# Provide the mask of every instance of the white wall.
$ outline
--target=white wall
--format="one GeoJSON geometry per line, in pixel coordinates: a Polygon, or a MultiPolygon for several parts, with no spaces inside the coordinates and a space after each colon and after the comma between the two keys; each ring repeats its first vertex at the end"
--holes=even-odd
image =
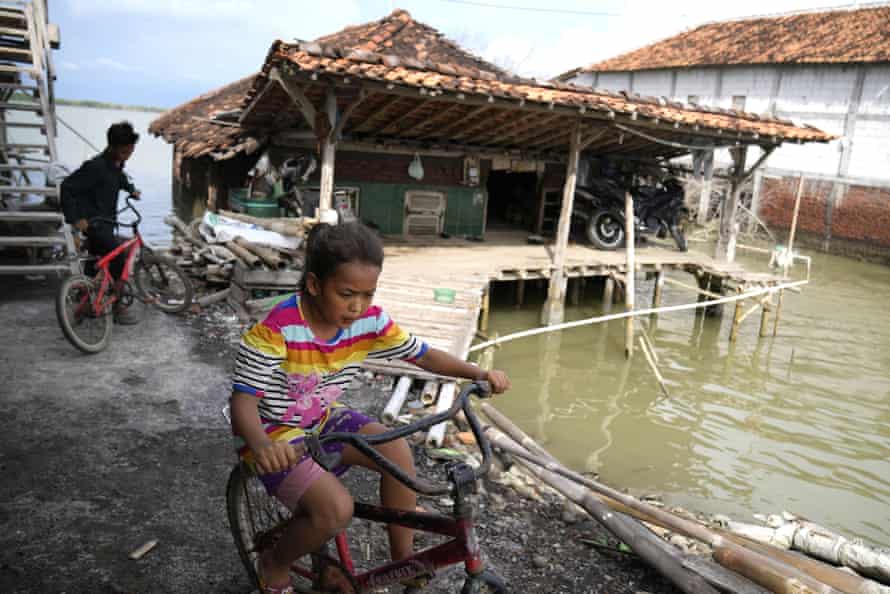
{"type": "MultiPolygon", "coordinates": [[[[701,104],[724,108],[732,107],[733,96],[745,96],[745,111],[761,114],[768,112],[773,98],[777,116],[802,124],[809,124],[827,132],[841,136],[857,78],[858,65],[768,65],[715,68],[710,67],[670,70],[637,71],[633,78],[633,91],[641,95],[662,96],[685,102],[692,95],[697,96],[701,104]],[[676,77],[675,92],[671,98],[672,78],[676,77]]],[[[845,142],[835,141],[826,144],[784,145],[771,156],[767,164],[769,169],[799,171],[833,177],[838,174],[842,154],[841,147],[846,144],[851,156],[847,176],[853,181],[890,184],[890,64],[860,66],[864,69],[862,94],[852,137],[845,142]]],[[[628,73],[602,73],[595,77],[587,73],[590,81],[596,80],[598,88],[616,91],[629,89],[631,79],[628,73]]],[[[728,158],[725,152],[717,158],[724,164],[728,158]]]]}

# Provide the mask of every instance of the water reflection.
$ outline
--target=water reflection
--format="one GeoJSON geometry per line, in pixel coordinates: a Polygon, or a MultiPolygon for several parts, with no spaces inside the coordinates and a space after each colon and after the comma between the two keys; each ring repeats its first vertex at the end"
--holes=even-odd
{"type": "MultiPolygon", "coordinates": [[[[623,322],[587,327],[510,343],[496,353],[497,365],[507,369],[514,381],[514,391],[495,404],[575,470],[599,472],[607,483],[639,493],[660,492],[674,503],[709,513],[727,513],[745,521],[755,512],[772,513],[787,509],[851,534],[885,545],[890,543],[890,383],[886,370],[890,365],[890,329],[878,312],[887,310],[879,296],[890,286],[890,269],[815,254],[815,282],[800,295],[786,295],[778,337],[758,338],[760,317],[753,314],[742,326],[738,344],[729,345],[730,310],[720,319],[676,311],[639,324],[654,344],[672,397],[661,398],[657,383],[643,357],[623,358],[623,322]]],[[[501,334],[535,325],[540,301],[526,294],[526,308],[514,309],[512,292],[506,291],[496,297],[491,329],[501,334]]],[[[580,306],[567,309],[567,319],[590,317],[601,312],[596,285],[589,286],[580,306]]],[[[666,286],[663,301],[666,306],[690,301],[690,293],[666,286]]],[[[651,299],[652,282],[639,282],[638,304],[651,299]]]]}

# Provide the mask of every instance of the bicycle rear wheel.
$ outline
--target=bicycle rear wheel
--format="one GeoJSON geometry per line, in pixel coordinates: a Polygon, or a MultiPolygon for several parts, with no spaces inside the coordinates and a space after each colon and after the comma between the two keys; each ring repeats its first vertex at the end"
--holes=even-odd
{"type": "MultiPolygon", "coordinates": [[[[229,477],[226,497],[228,518],[233,537],[241,559],[252,583],[259,587],[256,565],[260,554],[274,547],[292,513],[276,499],[268,494],[264,486],[252,471],[243,464],[238,464],[232,470],[229,477]]],[[[294,564],[292,575],[293,583],[297,592],[311,593],[316,591],[315,587],[318,575],[317,564],[311,556],[307,555],[294,564]]]]}
{"type": "Polygon", "coordinates": [[[152,301],[155,306],[167,313],[178,313],[184,311],[191,305],[193,289],[191,283],[183,270],[178,267],[173,261],[167,258],[153,254],[145,254],[137,264],[134,273],[136,285],[141,294],[147,299],[152,301]]]}
{"type": "Polygon", "coordinates": [[[57,296],[56,303],[56,315],[64,335],[74,346],[84,352],[91,354],[97,353],[105,349],[110,341],[112,323],[110,307],[96,316],[93,306],[97,297],[96,282],[84,276],[76,275],[65,279],[57,296]]]}

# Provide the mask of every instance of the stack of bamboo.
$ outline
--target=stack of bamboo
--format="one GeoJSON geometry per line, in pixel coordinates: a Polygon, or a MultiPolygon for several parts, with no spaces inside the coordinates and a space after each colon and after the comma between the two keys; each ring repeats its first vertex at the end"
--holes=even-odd
{"type": "MultiPolygon", "coordinates": [[[[238,305],[257,296],[293,291],[301,279],[304,259],[303,248],[294,250],[269,247],[250,242],[240,237],[224,243],[208,243],[198,231],[199,219],[188,225],[174,215],[168,215],[164,221],[174,229],[170,254],[176,257],[177,264],[206,289],[205,294],[197,299],[198,305],[204,305],[227,298],[235,300],[238,305]]],[[[303,238],[314,221],[307,219],[265,219],[223,210],[219,213],[227,217],[256,225],[286,236],[303,238]]]]}

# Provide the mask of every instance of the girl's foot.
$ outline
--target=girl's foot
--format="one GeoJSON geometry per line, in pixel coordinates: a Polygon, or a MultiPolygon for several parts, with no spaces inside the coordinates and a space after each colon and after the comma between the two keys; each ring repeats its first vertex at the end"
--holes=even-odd
{"type": "Polygon", "coordinates": [[[284,572],[276,571],[269,563],[265,557],[261,555],[256,564],[256,571],[259,583],[261,594],[296,594],[291,582],[289,569],[284,572]]]}

